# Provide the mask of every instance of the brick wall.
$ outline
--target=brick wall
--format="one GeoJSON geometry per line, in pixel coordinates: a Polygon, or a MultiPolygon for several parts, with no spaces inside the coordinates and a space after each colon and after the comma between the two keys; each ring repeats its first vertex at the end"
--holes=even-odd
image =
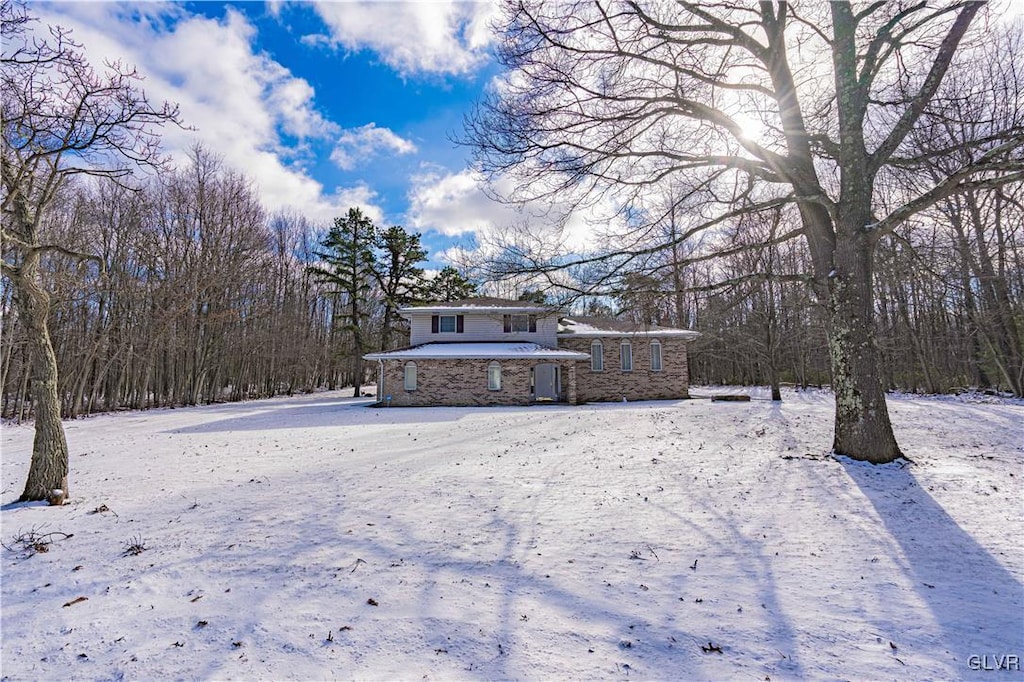
{"type": "MultiPolygon", "coordinates": [[[[461,406],[526,405],[532,402],[530,382],[531,367],[545,361],[527,360],[499,360],[502,370],[501,390],[489,391],[487,373],[491,360],[452,359],[448,360],[416,360],[417,386],[415,391],[406,391],[404,385],[405,360],[384,360],[384,379],[382,397],[391,396],[391,406],[461,406]]],[[[578,366],[572,361],[556,361],[562,372],[562,399],[568,402],[576,402],[576,373],[578,366]]]]}
{"type": "MultiPolygon", "coordinates": [[[[627,337],[600,337],[603,347],[604,367],[602,372],[592,372],[590,360],[577,362],[576,370],[577,392],[579,402],[621,401],[624,396],[629,401],[638,400],[681,399],[689,397],[688,386],[687,344],[685,340],[668,336],[656,337],[662,344],[662,371],[656,372],[650,370],[650,339],[645,336],[627,337]],[[632,346],[633,371],[622,372],[620,362],[620,342],[628,340],[632,346]]],[[[590,354],[594,337],[559,337],[559,348],[590,354]]]]}

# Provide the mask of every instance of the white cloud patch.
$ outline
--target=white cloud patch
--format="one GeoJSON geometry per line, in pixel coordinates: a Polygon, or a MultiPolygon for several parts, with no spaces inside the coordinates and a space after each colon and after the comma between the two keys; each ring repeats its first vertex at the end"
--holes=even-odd
{"type": "Polygon", "coordinates": [[[364,188],[327,190],[294,161],[312,140],[328,140],[339,133],[340,128],[317,111],[313,86],[265,54],[252,49],[257,29],[239,12],[229,9],[221,21],[193,15],[170,3],[64,3],[37,6],[43,24],[54,23],[73,29],[75,39],[84,44],[90,62],[99,69],[105,59],[118,59],[135,66],[146,79],[143,83],[150,100],[178,102],[184,122],[195,129],[163,128],[164,148],[181,162],[196,142],[223,157],[228,166],[242,171],[255,181],[263,205],[270,210],[292,209],[315,220],[326,220],[346,210],[349,205],[342,202],[355,195],[371,200],[373,194],[364,188]]]}
{"type": "Polygon", "coordinates": [[[497,202],[485,195],[482,189],[481,178],[469,169],[458,173],[441,174],[436,172],[428,172],[414,178],[407,218],[412,228],[419,230],[434,230],[447,236],[455,236],[488,231],[516,220],[516,212],[509,206],[497,202]]]}
{"type": "Polygon", "coordinates": [[[358,128],[343,130],[338,138],[330,158],[341,170],[350,170],[354,168],[361,162],[382,153],[390,152],[397,155],[403,155],[417,152],[417,147],[412,142],[401,137],[387,128],[378,128],[373,122],[358,128]]]}
{"type": "MultiPolygon", "coordinates": [[[[419,231],[434,230],[447,236],[457,237],[472,234],[484,242],[507,233],[526,230],[536,237],[559,241],[568,249],[587,250],[594,247],[598,235],[619,219],[610,203],[592,207],[583,211],[570,211],[568,205],[536,202],[522,206],[495,201],[484,190],[484,179],[477,172],[467,169],[456,173],[426,172],[413,179],[406,224],[419,231]]],[[[509,196],[513,188],[506,182],[499,181],[495,188],[500,195],[509,196]]]]}
{"type": "Polygon", "coordinates": [[[366,184],[360,184],[350,188],[339,188],[334,194],[332,203],[337,206],[344,207],[345,212],[349,208],[360,208],[364,214],[378,224],[382,223],[384,219],[383,211],[375,202],[378,194],[366,184]]]}
{"type": "Polygon", "coordinates": [[[315,4],[315,10],[329,29],[329,35],[313,35],[302,38],[308,44],[325,44],[351,51],[368,49],[377,53],[383,62],[404,76],[424,73],[460,75],[471,72],[487,59],[486,49],[492,39],[487,25],[497,10],[493,2],[464,2],[442,1],[420,2],[380,2],[372,0],[361,0],[352,2],[328,2],[315,4]]]}

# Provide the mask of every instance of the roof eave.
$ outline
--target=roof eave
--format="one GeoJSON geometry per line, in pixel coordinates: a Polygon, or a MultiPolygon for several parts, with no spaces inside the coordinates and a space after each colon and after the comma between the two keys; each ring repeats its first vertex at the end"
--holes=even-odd
{"type": "Polygon", "coordinates": [[[689,330],[648,330],[624,331],[600,330],[595,329],[591,330],[559,331],[556,335],[558,338],[589,337],[679,337],[688,340],[693,340],[700,336],[700,332],[689,330]]]}
{"type": "Polygon", "coordinates": [[[510,307],[486,306],[466,306],[456,307],[434,306],[416,306],[398,309],[398,313],[404,317],[414,314],[465,314],[470,312],[475,313],[518,314],[529,313],[551,315],[561,314],[559,310],[546,307],[534,306],[510,307]]]}
{"type": "Polygon", "coordinates": [[[590,359],[590,354],[570,351],[562,351],[551,354],[541,353],[521,354],[498,353],[482,355],[463,355],[459,356],[446,354],[381,353],[367,354],[362,357],[366,360],[508,360],[515,360],[519,359],[532,360],[581,360],[590,359]]]}
{"type": "Polygon", "coordinates": [[[482,360],[493,359],[566,360],[578,360],[589,359],[590,355],[577,351],[546,347],[530,342],[528,350],[513,350],[504,344],[494,344],[494,348],[487,348],[487,343],[471,342],[467,343],[434,343],[387,351],[371,353],[363,355],[364,360],[411,360],[422,359],[451,360],[474,359],[482,360]]]}

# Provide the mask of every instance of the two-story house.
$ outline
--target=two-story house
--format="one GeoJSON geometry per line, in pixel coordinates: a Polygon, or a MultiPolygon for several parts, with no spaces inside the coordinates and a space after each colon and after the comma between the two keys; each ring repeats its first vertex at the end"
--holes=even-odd
{"type": "Polygon", "coordinates": [[[698,336],[696,332],[655,326],[642,327],[610,318],[564,318],[550,306],[492,298],[477,298],[405,308],[398,312],[410,323],[410,347],[363,356],[379,363],[377,397],[381,404],[399,406],[459,405],[509,405],[539,403],[688,398],[687,342],[698,336]]]}

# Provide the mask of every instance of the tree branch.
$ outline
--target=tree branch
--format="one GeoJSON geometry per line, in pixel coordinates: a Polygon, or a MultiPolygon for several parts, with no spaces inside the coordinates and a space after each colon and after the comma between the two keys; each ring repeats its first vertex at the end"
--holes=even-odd
{"type": "Polygon", "coordinates": [[[879,147],[869,157],[869,167],[871,172],[875,172],[883,166],[911,131],[938,89],[952,61],[953,55],[973,19],[983,6],[982,2],[969,2],[964,4],[960,12],[938,49],[931,67],[918,93],[879,147]]]}

